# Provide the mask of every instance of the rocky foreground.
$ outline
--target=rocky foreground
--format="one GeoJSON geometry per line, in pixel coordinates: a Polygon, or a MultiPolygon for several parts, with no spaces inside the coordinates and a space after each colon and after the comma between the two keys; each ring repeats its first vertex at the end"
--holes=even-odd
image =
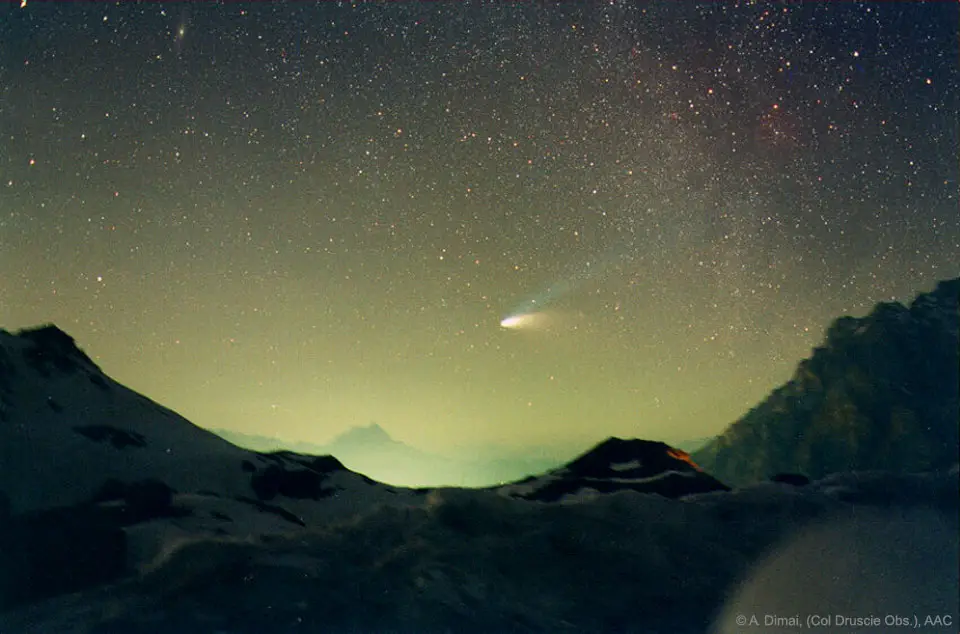
{"type": "MultiPolygon", "coordinates": [[[[839,475],[800,487],[777,482],[674,499],[628,491],[551,504],[512,498],[493,491],[439,490],[425,494],[422,505],[383,507],[316,527],[270,536],[184,538],[172,541],[150,566],[107,584],[0,613],[5,632],[41,633],[320,632],[737,632],[737,614],[889,614],[943,615],[957,623],[957,470],[950,474],[903,476],[874,473],[839,475]]],[[[785,621],[783,627],[765,626],[763,632],[797,632],[785,621]]],[[[942,622],[924,632],[954,631],[942,622]]],[[[176,520],[154,519],[154,528],[176,520]]],[[[855,631],[886,632],[888,626],[855,631]]]]}

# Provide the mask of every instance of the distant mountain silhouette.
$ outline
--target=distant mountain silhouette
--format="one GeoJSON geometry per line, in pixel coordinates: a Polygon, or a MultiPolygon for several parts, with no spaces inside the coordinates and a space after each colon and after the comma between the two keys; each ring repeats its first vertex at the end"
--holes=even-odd
{"type": "Polygon", "coordinates": [[[359,447],[392,447],[404,444],[392,438],[378,423],[372,423],[364,427],[353,427],[337,437],[331,442],[329,446],[338,446],[346,448],[359,447]]]}
{"type": "Polygon", "coordinates": [[[216,434],[239,446],[259,451],[291,450],[300,453],[335,456],[349,468],[384,482],[401,486],[487,486],[509,481],[552,468],[563,462],[552,452],[539,448],[521,449],[487,446],[474,447],[470,450],[448,455],[424,451],[396,440],[379,424],[373,423],[367,426],[350,428],[325,445],[243,433],[224,429],[213,429],[216,434]]]}
{"type": "Polygon", "coordinates": [[[373,423],[364,427],[353,427],[334,438],[330,443],[323,444],[255,434],[251,434],[220,428],[211,429],[211,431],[237,445],[260,451],[290,450],[302,453],[322,454],[339,452],[349,454],[375,450],[379,451],[388,450],[402,452],[424,453],[393,438],[378,424],[373,423]]]}
{"type": "Polygon", "coordinates": [[[221,428],[209,428],[210,431],[233,444],[248,449],[258,451],[271,451],[286,450],[318,455],[323,453],[323,445],[299,441],[292,441],[278,437],[247,433],[221,428]]]}
{"type": "Polygon", "coordinates": [[[703,468],[728,483],[736,485],[768,478],[783,471],[818,478],[831,473],[855,470],[888,470],[906,472],[949,469],[958,460],[958,297],[960,279],[939,282],[934,292],[919,294],[909,307],[891,301],[878,304],[866,318],[840,317],[829,327],[824,344],[814,349],[812,356],[799,364],[793,378],[693,456],[703,468]]]}
{"type": "Polygon", "coordinates": [[[338,436],[325,447],[328,452],[334,455],[343,456],[344,460],[372,465],[390,463],[402,468],[412,467],[418,459],[430,461],[440,458],[393,439],[379,424],[373,423],[363,427],[353,427],[338,436]]]}
{"type": "Polygon", "coordinates": [[[211,431],[237,445],[260,451],[290,450],[302,453],[312,453],[316,454],[333,453],[335,449],[350,454],[358,451],[381,450],[387,449],[402,452],[411,452],[422,453],[412,447],[394,439],[378,424],[373,423],[364,427],[353,427],[334,438],[330,443],[323,444],[255,434],[251,434],[220,428],[213,428],[211,431]]]}

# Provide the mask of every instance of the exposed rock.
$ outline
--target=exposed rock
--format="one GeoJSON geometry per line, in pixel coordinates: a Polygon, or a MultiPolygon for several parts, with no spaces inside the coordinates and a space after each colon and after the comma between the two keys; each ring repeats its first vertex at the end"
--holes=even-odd
{"type": "Polygon", "coordinates": [[[264,500],[269,500],[279,495],[292,498],[307,498],[316,500],[333,494],[335,489],[324,489],[322,485],[325,476],[310,469],[300,469],[288,470],[279,465],[271,465],[265,469],[253,474],[251,478],[251,486],[259,499],[264,500]]]}
{"type": "Polygon", "coordinates": [[[23,350],[24,358],[33,368],[42,374],[47,375],[54,369],[64,373],[70,373],[82,367],[100,373],[99,367],[81,350],[76,345],[74,339],[54,325],[47,325],[35,328],[20,330],[16,335],[29,341],[34,345],[23,350]]]}
{"type": "Polygon", "coordinates": [[[91,425],[87,426],[73,427],[74,431],[96,442],[108,442],[118,449],[124,449],[128,447],[146,447],[146,440],[144,436],[136,432],[121,429],[107,425],[91,425]]]}
{"type": "Polygon", "coordinates": [[[89,381],[96,386],[102,390],[107,391],[111,389],[105,378],[99,374],[95,374],[91,373],[88,377],[89,381]]]}
{"type": "Polygon", "coordinates": [[[124,496],[130,515],[138,521],[142,521],[149,518],[161,517],[169,514],[173,501],[174,490],[164,483],[157,480],[148,479],[132,483],[127,489],[124,496]]]}
{"type": "Polygon", "coordinates": [[[322,474],[327,474],[339,471],[345,471],[346,468],[338,459],[331,455],[322,455],[320,456],[314,456],[305,464],[311,469],[322,474]]]}
{"type": "Polygon", "coordinates": [[[160,518],[184,516],[189,512],[173,507],[173,502],[175,491],[168,485],[158,480],[148,479],[127,483],[112,478],[105,481],[93,498],[91,503],[98,504],[113,502],[122,502],[121,505],[109,505],[99,507],[104,514],[108,515],[116,525],[125,526],[160,518]]]}
{"type": "Polygon", "coordinates": [[[305,522],[300,518],[294,514],[279,506],[268,504],[262,501],[244,497],[238,497],[237,500],[250,505],[258,509],[259,511],[273,514],[301,527],[306,526],[305,522]]]}

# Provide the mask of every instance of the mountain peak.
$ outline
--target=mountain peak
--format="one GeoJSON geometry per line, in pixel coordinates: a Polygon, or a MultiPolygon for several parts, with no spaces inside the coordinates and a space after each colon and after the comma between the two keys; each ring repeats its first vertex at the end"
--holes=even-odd
{"type": "Polygon", "coordinates": [[[361,430],[374,436],[374,434],[389,437],[389,435],[379,424],[375,422],[371,422],[370,424],[364,427],[358,428],[361,430]]]}
{"type": "Polygon", "coordinates": [[[84,366],[99,373],[100,369],[85,352],[81,350],[71,336],[53,324],[43,325],[19,330],[14,335],[22,342],[28,344],[23,353],[25,358],[33,367],[42,372],[51,366],[63,372],[71,372],[79,367],[84,366]]]}
{"type": "Polygon", "coordinates": [[[674,448],[662,442],[639,439],[625,439],[610,437],[564,466],[537,477],[533,477],[503,486],[501,490],[514,497],[545,502],[557,501],[567,496],[585,494],[590,495],[625,490],[656,494],[669,498],[676,498],[706,492],[727,490],[726,485],[702,471],[686,452],[674,448]]]}
{"type": "Polygon", "coordinates": [[[373,422],[368,425],[361,427],[352,427],[336,437],[331,443],[331,446],[356,445],[361,444],[369,446],[391,445],[399,442],[390,436],[388,432],[381,427],[378,423],[373,422]]]}
{"type": "Polygon", "coordinates": [[[673,448],[663,442],[638,439],[625,439],[610,437],[567,465],[566,469],[580,477],[607,477],[628,474],[633,477],[650,477],[667,470],[686,471],[698,471],[702,470],[692,460],[687,453],[673,448]]]}

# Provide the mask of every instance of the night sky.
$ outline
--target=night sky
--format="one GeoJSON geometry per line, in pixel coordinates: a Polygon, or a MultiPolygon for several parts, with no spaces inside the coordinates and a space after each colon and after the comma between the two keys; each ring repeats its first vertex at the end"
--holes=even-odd
{"type": "Polygon", "coordinates": [[[433,452],[474,444],[588,446],[610,435],[672,440],[716,434],[784,381],[839,314],[864,315],[878,300],[908,300],[960,271],[960,214],[958,210],[958,5],[954,3],[752,3],[427,4],[41,3],[0,8],[0,327],[10,331],[51,321],[70,333],[109,375],[203,426],[322,443],[353,426],[377,422],[397,439],[433,452]]]}

